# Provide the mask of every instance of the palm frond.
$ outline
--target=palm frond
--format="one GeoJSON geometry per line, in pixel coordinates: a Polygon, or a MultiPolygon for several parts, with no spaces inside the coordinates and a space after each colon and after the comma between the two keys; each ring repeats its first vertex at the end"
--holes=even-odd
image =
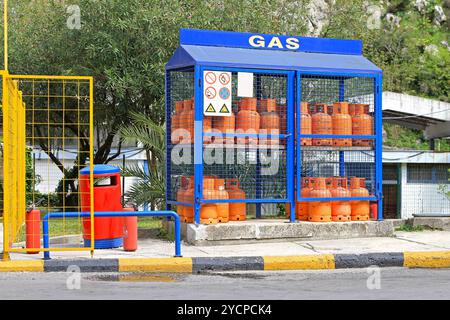
{"type": "Polygon", "coordinates": [[[118,131],[124,141],[129,141],[133,142],[137,141],[143,144],[144,149],[152,151],[158,159],[162,160],[164,158],[165,150],[165,132],[163,127],[155,123],[149,118],[145,114],[135,113],[131,113],[131,123],[123,127],[118,131]]]}

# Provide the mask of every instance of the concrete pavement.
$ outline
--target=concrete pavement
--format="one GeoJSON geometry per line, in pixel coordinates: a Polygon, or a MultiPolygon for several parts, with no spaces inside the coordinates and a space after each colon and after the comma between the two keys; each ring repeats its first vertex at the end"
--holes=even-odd
{"type": "Polygon", "coordinates": [[[0,271],[44,271],[49,272],[66,270],[69,265],[79,265],[84,272],[133,271],[162,272],[194,272],[212,270],[290,270],[356,268],[374,265],[385,267],[399,266],[414,267],[428,267],[441,268],[450,267],[450,231],[425,231],[421,232],[397,232],[395,237],[365,238],[352,239],[273,242],[260,242],[245,244],[206,246],[191,246],[184,243],[182,253],[184,258],[172,258],[174,252],[173,243],[161,240],[147,239],[139,242],[138,252],[126,252],[121,249],[107,250],[96,250],[92,260],[88,251],[51,252],[52,260],[42,261],[42,255],[11,254],[12,262],[0,262],[0,271]]]}
{"type": "Polygon", "coordinates": [[[450,269],[427,270],[423,269],[382,268],[379,274],[379,286],[374,286],[369,277],[374,274],[365,269],[299,271],[275,272],[271,271],[257,272],[216,272],[204,274],[136,274],[98,273],[82,274],[78,287],[73,273],[16,273],[0,274],[0,299],[85,299],[89,300],[104,299],[168,299],[172,300],[191,299],[246,300],[244,299],[286,300],[301,299],[299,300],[318,299],[344,300],[355,299],[363,300],[372,299],[450,299],[450,269]]]}
{"type": "MultiPolygon", "coordinates": [[[[263,242],[257,243],[208,246],[193,246],[183,242],[182,251],[183,257],[217,257],[262,256],[286,256],[328,254],[357,254],[390,252],[441,251],[450,250],[450,231],[422,231],[420,232],[396,232],[394,237],[354,238],[356,239],[286,241],[282,242],[263,242]]],[[[121,249],[95,250],[94,257],[100,259],[123,258],[165,258],[172,257],[174,253],[174,244],[167,241],[156,239],[144,239],[139,241],[139,249],[135,252],[126,252],[121,249]]],[[[51,252],[51,259],[90,258],[90,252],[51,252]]],[[[28,260],[42,259],[42,254],[35,255],[21,254],[11,254],[12,259],[28,260]]]]}

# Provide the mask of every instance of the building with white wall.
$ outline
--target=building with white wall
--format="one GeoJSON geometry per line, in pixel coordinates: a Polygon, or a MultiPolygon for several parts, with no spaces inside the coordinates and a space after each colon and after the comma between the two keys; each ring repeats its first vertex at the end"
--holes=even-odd
{"type": "Polygon", "coordinates": [[[383,155],[384,180],[383,184],[384,202],[384,212],[388,218],[410,218],[416,215],[432,215],[439,216],[450,215],[450,196],[445,194],[450,191],[450,152],[419,151],[421,150],[402,151],[384,150],[383,155]]]}

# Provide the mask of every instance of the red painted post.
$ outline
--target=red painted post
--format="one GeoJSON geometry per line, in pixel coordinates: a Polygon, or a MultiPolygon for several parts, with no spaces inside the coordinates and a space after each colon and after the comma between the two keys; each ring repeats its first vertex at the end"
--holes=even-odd
{"type": "MultiPolygon", "coordinates": [[[[35,249],[40,247],[40,223],[41,225],[40,216],[40,210],[34,208],[26,211],[26,216],[25,220],[26,228],[26,248],[35,249]]],[[[27,250],[27,254],[35,254],[39,253],[39,250],[27,250]]]]}
{"type": "MultiPolygon", "coordinates": [[[[137,216],[128,216],[124,218],[124,241],[123,245],[124,251],[136,251],[137,249],[138,233],[138,229],[137,224],[138,220],[137,216]]],[[[123,211],[135,211],[134,208],[123,208],[123,211]]]]}

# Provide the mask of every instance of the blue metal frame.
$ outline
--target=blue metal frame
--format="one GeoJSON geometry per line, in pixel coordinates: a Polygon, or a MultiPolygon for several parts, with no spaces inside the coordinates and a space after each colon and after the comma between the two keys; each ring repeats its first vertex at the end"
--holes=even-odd
{"type": "Polygon", "coordinates": [[[287,132],[288,136],[287,141],[287,188],[288,203],[290,204],[290,222],[295,222],[295,195],[294,190],[295,176],[294,178],[295,172],[294,168],[295,162],[295,152],[294,154],[295,146],[295,91],[295,73],[290,73],[288,77],[288,88],[287,107],[288,105],[287,114],[287,132]]]}
{"type": "Polygon", "coordinates": [[[383,171],[382,160],[382,76],[381,74],[375,77],[375,132],[376,136],[375,145],[375,154],[376,186],[378,210],[378,219],[379,221],[383,220],[383,187],[382,183],[383,179],[382,169],[383,171]]]}
{"type": "MultiPolygon", "coordinates": [[[[156,216],[169,217],[174,219],[175,227],[175,257],[182,257],[181,252],[181,242],[180,219],[177,213],[173,211],[105,211],[103,212],[94,212],[94,217],[121,217],[156,216]]],[[[92,215],[90,212],[50,212],[45,215],[42,221],[43,231],[43,248],[48,250],[49,246],[49,218],[79,218],[83,217],[88,218],[92,215]]],[[[44,259],[50,259],[50,251],[44,251],[44,259]]]]}
{"type": "MultiPolygon", "coordinates": [[[[261,161],[260,156],[260,152],[256,152],[257,157],[256,158],[257,162],[256,171],[256,199],[261,199],[262,192],[261,183],[261,170],[260,165],[261,161]]],[[[256,80],[257,78],[256,85],[256,97],[259,101],[261,99],[261,95],[257,95],[261,92],[260,81],[261,77],[260,74],[256,74],[256,80]]],[[[255,214],[256,218],[261,218],[261,212],[262,204],[257,202],[256,206],[256,210],[255,214]]]]}
{"type": "Polygon", "coordinates": [[[195,112],[194,137],[194,220],[196,224],[200,224],[200,211],[203,194],[203,69],[201,66],[195,65],[194,78],[195,104],[194,108],[195,112]]]}
{"type": "MultiPolygon", "coordinates": [[[[349,198],[318,199],[314,198],[301,198],[301,161],[302,149],[300,145],[300,138],[345,138],[374,140],[375,164],[375,196],[350,199],[378,201],[378,219],[382,220],[382,90],[382,71],[372,63],[365,63],[366,59],[361,56],[362,52],[359,48],[360,41],[328,39],[314,39],[299,37],[293,37],[307,43],[296,52],[287,52],[286,48],[282,49],[268,48],[254,48],[245,42],[251,34],[216,31],[194,30],[181,29],[180,34],[180,46],[175,53],[172,60],[166,65],[166,71],[194,69],[195,122],[194,127],[195,136],[194,141],[194,204],[182,203],[170,199],[170,155],[167,153],[166,175],[167,180],[166,201],[168,209],[172,203],[194,207],[196,225],[200,223],[200,208],[202,203],[237,202],[256,203],[258,209],[261,203],[289,203],[291,207],[290,221],[295,222],[295,201],[348,200],[349,198]],[[287,91],[287,134],[274,135],[270,134],[265,137],[286,139],[287,174],[287,199],[249,199],[209,200],[203,199],[203,138],[217,136],[224,137],[258,137],[258,134],[231,134],[211,132],[203,132],[203,70],[262,73],[277,75],[286,75],[288,80],[287,91]],[[339,94],[342,99],[345,93],[344,78],[360,77],[373,78],[375,83],[374,117],[375,121],[375,135],[301,135],[301,116],[295,120],[294,114],[300,115],[301,89],[301,75],[328,77],[341,77],[339,94]],[[213,59],[204,54],[205,46],[209,46],[219,57],[230,52],[212,47],[235,47],[235,54],[257,55],[266,50],[272,50],[264,53],[269,59],[259,61],[229,64],[232,60],[220,62],[213,59]],[[324,59],[335,59],[338,65],[322,67],[301,66],[297,61],[306,61],[299,58],[313,60],[317,56],[303,52],[334,53],[336,49],[342,55],[324,54],[324,59]],[[343,60],[345,55],[353,55],[367,70],[349,68],[348,60],[343,60]],[[296,61],[292,65],[283,66],[283,56],[290,62],[296,61]],[[269,62],[273,61],[273,65],[261,63],[262,61],[269,62]],[[331,42],[338,47],[328,47],[331,42]],[[196,46],[200,46],[200,50],[192,50],[196,46]],[[272,52],[275,50],[284,50],[284,52],[272,52]],[[299,159],[295,165],[295,158],[299,159]]],[[[170,125],[170,99],[168,79],[166,75],[166,125],[168,130],[170,125]]],[[[345,173],[344,152],[339,151],[339,173],[342,177],[345,173]]],[[[261,35],[266,41],[278,35],[261,35]]],[[[277,36],[283,41],[287,40],[287,36],[277,36]]],[[[170,137],[166,137],[166,141],[170,144],[170,137]]],[[[257,194],[260,187],[257,182],[257,194]]],[[[256,215],[260,217],[260,208],[256,215]]]]}
{"type": "MultiPolygon", "coordinates": [[[[296,76],[297,82],[296,86],[297,94],[297,106],[296,111],[299,116],[300,112],[300,106],[302,94],[301,89],[301,75],[328,77],[332,78],[339,77],[343,77],[347,78],[358,77],[373,78],[375,87],[374,90],[375,99],[374,103],[375,135],[328,135],[306,134],[301,134],[301,117],[297,116],[297,128],[296,132],[297,138],[296,152],[297,158],[297,163],[296,167],[297,173],[297,181],[296,185],[297,189],[297,195],[296,200],[305,202],[320,201],[361,200],[377,201],[378,206],[378,220],[383,220],[382,211],[382,119],[382,74],[364,73],[354,72],[356,73],[349,73],[309,71],[305,72],[298,70],[296,76]],[[300,194],[301,192],[301,184],[300,180],[301,176],[301,157],[302,147],[300,144],[300,138],[340,138],[369,139],[374,140],[375,162],[375,196],[367,197],[337,198],[302,198],[300,194]]],[[[342,177],[345,173],[344,162],[344,152],[339,150],[339,173],[342,177]]],[[[341,78],[339,88],[339,95],[341,100],[343,100],[345,93],[344,81],[341,78]]]]}
{"type": "Polygon", "coordinates": [[[166,71],[165,76],[165,95],[166,115],[165,113],[166,119],[166,173],[165,171],[166,179],[166,191],[165,189],[166,210],[171,210],[171,204],[169,203],[171,190],[171,160],[170,151],[168,147],[171,143],[171,132],[170,128],[171,116],[171,107],[170,92],[169,79],[170,75],[170,71],[166,71]]]}
{"type": "MultiPolygon", "coordinates": [[[[195,183],[194,220],[196,224],[200,224],[200,208],[202,203],[218,203],[222,202],[237,203],[257,203],[257,217],[261,216],[260,204],[265,203],[290,203],[295,209],[295,201],[293,189],[294,177],[293,171],[294,163],[294,134],[293,130],[294,116],[294,71],[285,71],[266,69],[244,69],[240,68],[206,67],[202,65],[195,67],[195,75],[194,79],[195,83],[195,131],[194,146],[195,172],[194,176],[195,183]],[[287,119],[288,123],[287,130],[287,134],[265,134],[266,138],[275,137],[287,139],[287,162],[286,181],[287,199],[239,199],[219,200],[203,199],[202,191],[203,187],[202,183],[203,171],[203,136],[210,136],[235,137],[259,137],[259,134],[248,134],[236,133],[232,134],[216,133],[212,132],[208,133],[203,133],[203,70],[217,71],[240,72],[249,72],[257,74],[287,75],[287,119]]],[[[257,189],[259,188],[257,183],[257,189]]]]}

